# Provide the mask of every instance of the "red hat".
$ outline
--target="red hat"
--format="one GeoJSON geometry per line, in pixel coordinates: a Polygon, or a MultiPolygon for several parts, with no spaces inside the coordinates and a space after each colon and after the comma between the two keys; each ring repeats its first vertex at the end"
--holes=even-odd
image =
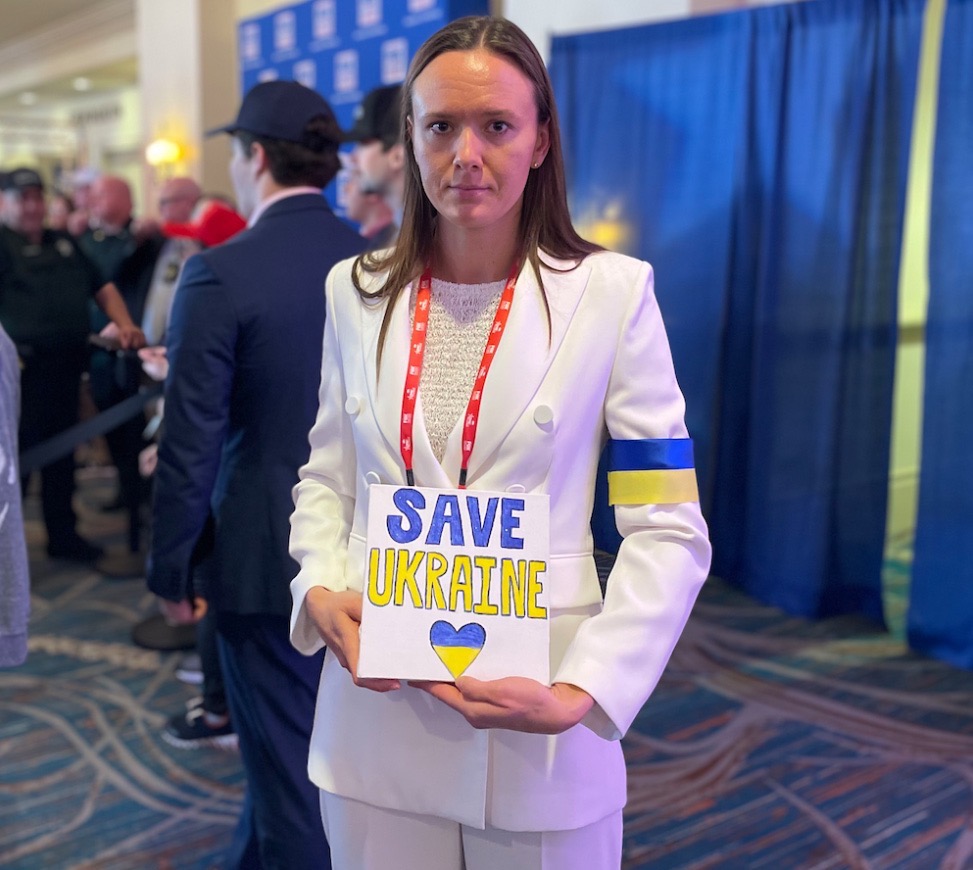
{"type": "Polygon", "coordinates": [[[165,235],[194,239],[207,247],[212,247],[228,240],[246,227],[246,220],[223,201],[214,200],[205,206],[195,220],[185,224],[171,223],[163,223],[162,230],[165,235]]]}

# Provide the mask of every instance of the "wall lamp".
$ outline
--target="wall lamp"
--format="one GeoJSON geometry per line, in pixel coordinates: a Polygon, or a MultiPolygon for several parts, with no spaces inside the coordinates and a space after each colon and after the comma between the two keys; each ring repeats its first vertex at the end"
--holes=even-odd
{"type": "Polygon", "coordinates": [[[145,150],[146,161],[152,166],[157,168],[169,166],[179,161],[183,153],[183,149],[180,144],[172,140],[164,138],[159,138],[149,143],[145,150]]]}

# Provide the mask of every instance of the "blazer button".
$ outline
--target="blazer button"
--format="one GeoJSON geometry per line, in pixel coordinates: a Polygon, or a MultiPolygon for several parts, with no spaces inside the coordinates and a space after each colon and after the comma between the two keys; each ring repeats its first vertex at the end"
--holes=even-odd
{"type": "Polygon", "coordinates": [[[548,425],[552,422],[554,417],[552,409],[546,405],[540,405],[534,410],[533,419],[538,426],[544,427],[548,425]]]}
{"type": "Polygon", "coordinates": [[[347,397],[344,408],[347,414],[354,416],[359,412],[361,405],[360,400],[354,396],[347,397]]]}
{"type": "Polygon", "coordinates": [[[381,483],[381,477],[377,472],[371,471],[365,474],[365,481],[369,486],[379,484],[381,483]]]}

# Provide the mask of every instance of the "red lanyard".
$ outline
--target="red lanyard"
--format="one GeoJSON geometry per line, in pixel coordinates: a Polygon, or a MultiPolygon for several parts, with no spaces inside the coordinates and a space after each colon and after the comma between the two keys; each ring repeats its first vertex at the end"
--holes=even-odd
{"type": "MultiPolygon", "coordinates": [[[[400,447],[406,471],[407,486],[415,486],[412,466],[414,414],[426,343],[431,292],[431,269],[427,268],[421,276],[417,297],[409,360],[402,404],[400,447]]],[[[484,384],[504,331],[510,311],[516,279],[519,273],[519,266],[515,263],[511,271],[499,303],[475,380],[464,418],[461,465],[459,483],[460,490],[466,487],[467,470],[475,439],[484,384]]]]}

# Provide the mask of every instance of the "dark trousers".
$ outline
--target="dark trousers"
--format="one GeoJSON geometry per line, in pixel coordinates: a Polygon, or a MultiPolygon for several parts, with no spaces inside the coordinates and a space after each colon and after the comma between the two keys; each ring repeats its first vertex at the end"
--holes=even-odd
{"type": "MultiPolygon", "coordinates": [[[[144,416],[140,413],[105,434],[110,454],[118,473],[119,495],[129,518],[129,549],[133,552],[139,551],[141,525],[140,506],[146,491],[138,466],[139,453],[145,445],[142,433],[145,427],[144,416]]],[[[135,356],[110,354],[104,351],[97,351],[93,354],[90,370],[93,400],[100,411],[104,411],[138,392],[141,377],[140,361],[135,356]]]]}
{"type": "Polygon", "coordinates": [[[203,707],[205,712],[218,716],[227,715],[227,703],[221,665],[216,624],[216,615],[214,610],[209,610],[196,625],[196,650],[201,662],[203,707]]]}
{"type": "Polygon", "coordinates": [[[324,652],[308,658],[297,652],[290,643],[286,616],[219,614],[217,618],[218,641],[231,719],[239,739],[240,752],[247,777],[245,803],[228,855],[227,868],[243,870],[329,870],[330,854],[320,815],[318,789],[308,780],[307,769],[310,735],[324,652]]]}
{"type": "MultiPolygon", "coordinates": [[[[25,354],[21,380],[20,451],[24,451],[43,442],[78,422],[78,412],[80,380],[85,364],[85,353],[80,350],[62,349],[25,354]]],[[[75,487],[74,476],[75,466],[73,452],[49,464],[41,470],[41,493],[42,513],[50,544],[54,545],[73,537],[76,532],[76,516],[72,502],[75,487]]],[[[26,479],[21,482],[25,490],[27,483],[26,479]]]]}

